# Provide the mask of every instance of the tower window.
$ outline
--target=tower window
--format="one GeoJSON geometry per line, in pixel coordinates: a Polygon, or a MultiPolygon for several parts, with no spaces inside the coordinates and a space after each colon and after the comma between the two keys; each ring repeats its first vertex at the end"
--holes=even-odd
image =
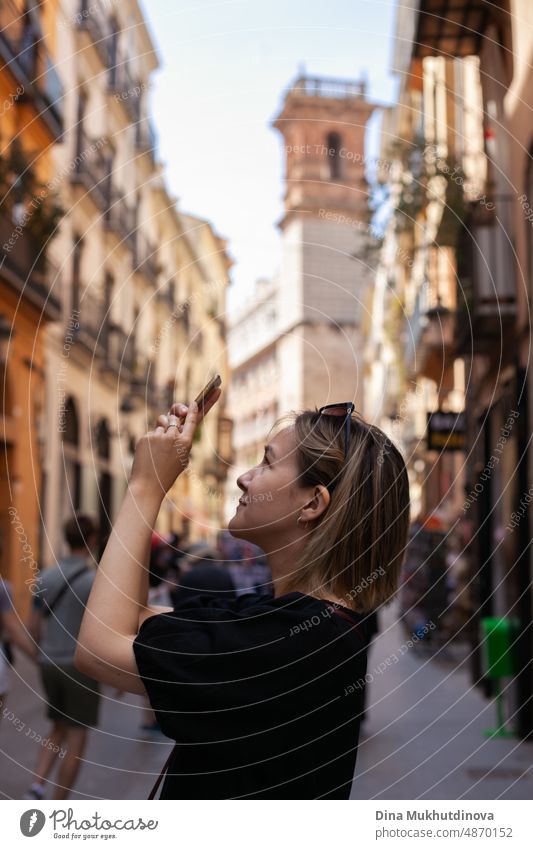
{"type": "Polygon", "coordinates": [[[330,179],[335,179],[341,177],[341,163],[340,159],[341,139],[340,135],[335,132],[330,132],[327,137],[327,151],[330,179]]]}

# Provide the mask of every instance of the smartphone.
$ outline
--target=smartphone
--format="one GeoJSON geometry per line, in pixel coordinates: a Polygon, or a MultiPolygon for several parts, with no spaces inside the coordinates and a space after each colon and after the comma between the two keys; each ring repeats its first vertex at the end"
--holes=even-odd
{"type": "Polygon", "coordinates": [[[202,407],[214,390],[221,386],[221,377],[217,374],[206,385],[195,399],[196,404],[197,403],[199,411],[201,412],[203,411],[202,407]]]}

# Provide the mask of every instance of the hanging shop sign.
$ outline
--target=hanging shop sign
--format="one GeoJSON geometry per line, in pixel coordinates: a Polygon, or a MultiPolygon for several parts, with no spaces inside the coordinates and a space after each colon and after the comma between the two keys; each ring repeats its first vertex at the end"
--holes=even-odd
{"type": "Polygon", "coordinates": [[[466,449],[466,421],[464,412],[456,413],[438,411],[427,414],[427,449],[439,451],[461,451],[466,449]]]}

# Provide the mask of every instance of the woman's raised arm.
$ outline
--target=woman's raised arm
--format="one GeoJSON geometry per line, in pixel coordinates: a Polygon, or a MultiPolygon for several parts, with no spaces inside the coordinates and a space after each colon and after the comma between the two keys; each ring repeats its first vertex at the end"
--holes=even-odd
{"type": "Polygon", "coordinates": [[[148,571],[145,564],[146,555],[155,523],[163,498],[178,476],[186,467],[198,417],[197,404],[190,404],[181,432],[175,416],[171,416],[167,427],[161,426],[140,439],[136,449],[132,472],[127,492],[98,567],[81,626],[74,662],[78,669],[99,681],[129,692],[144,693],[144,687],[138,673],[133,650],[133,642],[138,633],[140,621],[155,612],[147,608],[148,584],[148,571]]]}

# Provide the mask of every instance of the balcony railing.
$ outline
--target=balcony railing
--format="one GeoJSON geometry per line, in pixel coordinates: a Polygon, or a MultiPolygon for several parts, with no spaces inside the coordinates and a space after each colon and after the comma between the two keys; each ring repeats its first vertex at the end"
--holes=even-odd
{"type": "Polygon", "coordinates": [[[138,80],[134,78],[131,69],[130,60],[123,56],[113,61],[109,69],[108,84],[109,90],[117,101],[122,103],[130,119],[134,122],[139,112],[139,100],[143,87],[138,80]]]}
{"type": "Polygon", "coordinates": [[[158,389],[156,381],[156,370],[155,363],[146,359],[136,360],[133,370],[132,380],[130,386],[130,392],[132,396],[144,400],[148,406],[156,407],[160,405],[161,399],[161,393],[158,389]]]}
{"type": "Polygon", "coordinates": [[[413,375],[417,370],[418,350],[427,322],[425,315],[427,308],[427,290],[424,285],[417,293],[415,300],[413,311],[410,315],[406,317],[404,332],[404,356],[406,366],[413,375]]]}
{"type": "Polygon", "coordinates": [[[105,358],[103,367],[106,371],[110,371],[118,375],[123,379],[128,381],[132,380],[136,355],[135,352],[135,341],[133,336],[127,333],[119,326],[110,322],[105,333],[105,358]]]}
{"type": "Polygon", "coordinates": [[[157,142],[157,136],[154,128],[151,122],[148,118],[144,118],[138,117],[136,126],[135,143],[137,149],[154,157],[156,152],[157,142]]]}
{"type": "Polygon", "coordinates": [[[174,312],[176,306],[175,297],[175,284],[172,276],[163,283],[159,285],[155,294],[156,301],[164,305],[170,312],[174,312]]]}
{"type": "Polygon", "coordinates": [[[492,202],[472,207],[463,227],[459,241],[457,255],[457,319],[455,333],[458,352],[470,350],[480,353],[491,353],[501,347],[512,332],[516,319],[516,267],[511,230],[514,198],[495,198],[492,202]]]}
{"type": "Polygon", "coordinates": [[[77,334],[79,340],[90,353],[101,359],[105,359],[108,328],[108,320],[105,313],[103,300],[96,294],[82,286],[79,307],[79,316],[78,320],[79,326],[77,334]]]}
{"type": "Polygon", "coordinates": [[[82,0],[78,20],[78,28],[88,33],[104,67],[108,68],[110,63],[110,41],[112,34],[110,24],[101,7],[98,3],[90,3],[90,0],[82,0]]]}
{"type": "Polygon", "coordinates": [[[91,141],[83,132],[79,135],[78,150],[76,157],[76,167],[71,176],[72,183],[83,186],[100,210],[105,212],[109,206],[109,202],[111,178],[111,166],[110,161],[103,150],[103,145],[99,145],[98,140],[91,141]]]}
{"type": "Polygon", "coordinates": [[[104,221],[105,226],[109,231],[113,232],[135,252],[136,244],[136,216],[134,207],[129,205],[122,194],[112,191],[110,204],[105,214],[104,221]]]}
{"type": "Polygon", "coordinates": [[[3,0],[0,4],[0,58],[22,89],[18,102],[32,103],[40,119],[46,126],[54,139],[59,138],[63,131],[63,109],[62,104],[63,90],[59,76],[49,55],[42,41],[42,35],[28,12],[21,14],[21,8],[11,0],[3,0]]]}
{"type": "Polygon", "coordinates": [[[311,77],[303,76],[295,81],[289,90],[289,94],[302,95],[310,97],[316,97],[333,98],[337,99],[356,98],[364,97],[366,89],[365,81],[349,80],[334,78],[311,77]]]}
{"type": "Polygon", "coordinates": [[[135,265],[135,270],[146,275],[152,284],[156,285],[159,272],[159,267],[157,249],[155,245],[149,241],[143,233],[137,232],[137,239],[135,265]]]}
{"type": "Polygon", "coordinates": [[[44,252],[39,256],[39,250],[29,232],[20,227],[16,229],[16,225],[4,211],[0,210],[0,272],[3,282],[8,284],[26,301],[32,303],[48,320],[58,320],[61,313],[60,299],[56,293],[59,288],[54,282],[55,274],[47,260],[44,252]]]}

